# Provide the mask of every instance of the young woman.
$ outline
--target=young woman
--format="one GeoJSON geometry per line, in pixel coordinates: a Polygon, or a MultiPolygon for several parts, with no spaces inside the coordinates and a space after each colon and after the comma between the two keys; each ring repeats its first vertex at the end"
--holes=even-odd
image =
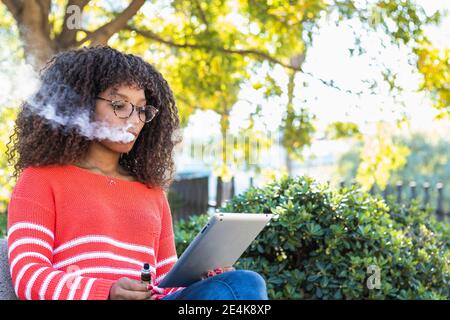
{"type": "Polygon", "coordinates": [[[259,274],[249,270],[235,270],[231,267],[210,270],[204,279],[186,288],[159,288],[158,284],[177,261],[170,208],[165,193],[173,178],[174,166],[172,151],[179,140],[174,137],[179,125],[177,110],[172,92],[162,75],[152,66],[136,56],[122,53],[109,47],[92,47],[67,51],[54,56],[40,72],[41,85],[33,101],[26,101],[19,112],[12,138],[12,148],[8,150],[8,160],[14,163],[14,175],[17,179],[8,208],[8,242],[10,270],[16,295],[22,299],[153,299],[267,299],[265,282],[259,274]],[[74,117],[84,113],[89,115],[90,120],[128,128],[133,140],[129,142],[119,142],[115,139],[87,139],[76,126],[57,125],[39,112],[50,106],[55,108],[54,117],[74,117]],[[153,279],[152,285],[148,286],[139,282],[141,269],[144,263],[149,263],[153,279]]]}

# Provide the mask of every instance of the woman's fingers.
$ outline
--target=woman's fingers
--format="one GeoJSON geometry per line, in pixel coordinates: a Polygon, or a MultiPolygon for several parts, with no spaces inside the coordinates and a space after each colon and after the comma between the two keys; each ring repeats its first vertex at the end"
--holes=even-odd
{"type": "Polygon", "coordinates": [[[148,285],[144,283],[139,282],[139,281],[126,278],[128,280],[123,282],[122,287],[124,289],[132,291],[138,291],[147,292],[148,290],[148,285]]]}
{"type": "Polygon", "coordinates": [[[215,275],[214,271],[210,270],[209,270],[202,275],[202,280],[204,280],[215,275]]]}
{"type": "Polygon", "coordinates": [[[130,298],[134,300],[146,300],[150,298],[151,298],[152,294],[150,291],[145,292],[139,291],[128,291],[130,295],[130,298]]]}
{"type": "Polygon", "coordinates": [[[222,268],[223,270],[223,272],[235,271],[235,268],[231,266],[222,268]]]}
{"type": "Polygon", "coordinates": [[[120,300],[145,300],[149,299],[152,295],[153,294],[149,291],[144,292],[140,291],[134,291],[128,290],[121,288],[119,288],[116,293],[116,298],[120,300]]]}
{"type": "Polygon", "coordinates": [[[149,300],[157,300],[156,298],[159,293],[157,292],[152,288],[150,289],[149,289],[151,294],[150,298],[146,299],[149,300]]]}
{"type": "Polygon", "coordinates": [[[151,297],[152,293],[149,290],[146,284],[139,282],[139,281],[127,278],[121,278],[114,283],[110,290],[109,298],[113,300],[145,300],[151,297]]]}
{"type": "Polygon", "coordinates": [[[202,280],[224,273],[224,272],[235,271],[235,268],[231,266],[227,267],[222,267],[216,268],[213,270],[209,270],[203,274],[205,275],[202,276],[202,280]]]}

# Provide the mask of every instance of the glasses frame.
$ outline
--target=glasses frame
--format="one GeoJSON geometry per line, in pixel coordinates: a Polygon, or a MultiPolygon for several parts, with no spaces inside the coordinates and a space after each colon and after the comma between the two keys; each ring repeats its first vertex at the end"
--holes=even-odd
{"type": "Polygon", "coordinates": [[[123,99],[119,100],[111,100],[103,98],[103,97],[98,96],[95,98],[101,100],[105,101],[110,102],[111,106],[113,107],[114,113],[118,118],[123,119],[127,119],[131,117],[135,110],[137,110],[139,120],[144,123],[148,123],[152,121],[156,116],[159,112],[159,109],[158,109],[152,105],[146,105],[143,107],[139,107],[128,101],[123,99]],[[132,110],[130,114],[126,117],[122,117],[116,114],[116,106],[113,104],[119,102],[124,102],[128,103],[132,106],[132,110]],[[153,119],[152,117],[149,121],[144,121],[141,119],[139,111],[144,110],[145,110],[146,107],[150,107],[157,112],[154,113],[153,119]]]}

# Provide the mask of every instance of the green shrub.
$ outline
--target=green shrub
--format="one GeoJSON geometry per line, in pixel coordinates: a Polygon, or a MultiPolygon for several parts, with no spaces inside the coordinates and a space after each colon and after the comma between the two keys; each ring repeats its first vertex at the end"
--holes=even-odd
{"type": "MultiPolygon", "coordinates": [[[[448,223],[438,222],[413,204],[407,207],[393,204],[389,206],[380,198],[373,197],[353,187],[330,191],[328,185],[317,183],[309,177],[287,177],[261,188],[252,188],[229,201],[222,212],[274,213],[276,217],[260,234],[235,265],[239,269],[249,269],[258,272],[266,278],[270,299],[450,299],[448,262],[450,257],[448,245],[450,239],[448,223]],[[371,267],[376,266],[380,273],[380,289],[369,289],[367,284],[373,280],[371,267]]],[[[177,248],[179,255],[207,221],[208,215],[201,215],[179,223],[175,226],[177,248]]]]}

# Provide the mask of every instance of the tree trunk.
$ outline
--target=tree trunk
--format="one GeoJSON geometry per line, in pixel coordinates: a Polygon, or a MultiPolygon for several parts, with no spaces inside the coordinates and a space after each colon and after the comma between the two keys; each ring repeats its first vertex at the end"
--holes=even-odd
{"type": "Polygon", "coordinates": [[[221,115],[221,117],[220,121],[222,140],[222,161],[224,165],[226,165],[230,159],[227,158],[227,134],[229,126],[229,113],[225,113],[221,115]]]}
{"type": "Polygon", "coordinates": [[[91,45],[106,45],[111,36],[125,27],[130,19],[134,16],[144,4],[146,0],[134,0],[130,2],[129,6],[125,9],[112,20],[100,27],[96,30],[88,33],[86,37],[80,41],[76,42],[76,35],[78,30],[70,29],[67,25],[67,21],[71,14],[67,11],[67,7],[74,5],[78,6],[81,12],[88,3],[88,0],[69,0],[65,9],[65,14],[63,22],[62,31],[53,38],[51,36],[51,26],[49,22],[49,16],[51,5],[51,0],[28,0],[24,1],[16,0],[2,0],[14,17],[18,26],[20,37],[23,43],[24,52],[26,61],[37,71],[55,54],[60,51],[66,50],[72,47],[77,47],[89,41],[91,45]]]}
{"type": "Polygon", "coordinates": [[[48,18],[51,0],[32,0],[24,1],[4,0],[5,4],[13,15],[18,25],[19,33],[22,40],[26,61],[36,69],[39,69],[55,52],[55,46],[53,42],[50,38],[50,28],[48,18]]]}
{"type": "MultiPolygon", "coordinates": [[[[295,85],[294,81],[296,72],[291,70],[289,71],[288,92],[288,99],[286,111],[286,117],[285,124],[286,128],[288,128],[293,125],[291,120],[295,118],[291,115],[293,115],[295,111],[293,107],[294,89],[295,85]]],[[[286,156],[285,159],[286,163],[285,163],[287,170],[288,175],[291,176],[292,174],[292,162],[291,153],[289,147],[285,145],[286,156]]]]}
{"type": "Polygon", "coordinates": [[[46,36],[42,31],[38,29],[33,32],[29,32],[30,28],[21,25],[19,29],[21,40],[22,38],[26,62],[32,66],[36,70],[38,70],[56,53],[53,42],[49,39],[46,36]]]}
{"type": "MultiPolygon", "coordinates": [[[[304,53],[292,56],[290,62],[293,67],[298,70],[293,69],[289,70],[288,93],[287,91],[288,99],[286,111],[286,120],[285,125],[287,128],[293,124],[290,121],[295,118],[290,115],[293,115],[295,111],[293,105],[294,92],[295,84],[295,76],[299,70],[300,70],[305,58],[305,54],[304,53]]],[[[286,155],[285,159],[285,163],[287,170],[288,176],[292,175],[292,169],[293,163],[291,155],[290,149],[285,146],[286,155]]]]}
{"type": "Polygon", "coordinates": [[[291,176],[293,174],[292,165],[293,165],[291,157],[288,151],[286,149],[285,159],[285,163],[287,170],[288,176],[291,176]]]}

